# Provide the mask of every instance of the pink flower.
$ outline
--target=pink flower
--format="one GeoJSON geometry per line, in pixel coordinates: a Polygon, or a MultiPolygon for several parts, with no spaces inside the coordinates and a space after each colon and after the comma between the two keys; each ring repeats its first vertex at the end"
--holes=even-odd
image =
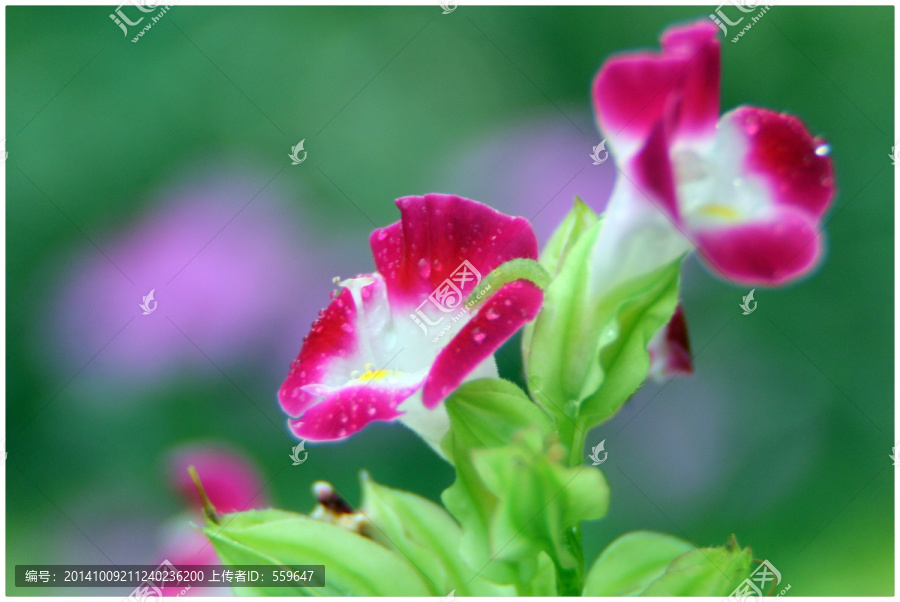
{"type": "MultiPolygon", "coordinates": [[[[217,445],[195,444],[179,448],[170,457],[167,468],[169,481],[184,499],[185,504],[191,508],[191,513],[180,515],[166,534],[162,553],[157,565],[166,559],[175,566],[196,565],[219,565],[220,561],[214,548],[205,535],[195,525],[203,525],[199,494],[186,469],[193,464],[212,504],[220,514],[263,508],[268,505],[267,496],[263,493],[264,485],[258,470],[251,460],[239,452],[217,445]]],[[[227,595],[230,591],[220,588],[195,587],[187,588],[178,587],[161,587],[162,595],[175,597],[187,595],[192,596],[227,595]]]]}
{"type": "Polygon", "coordinates": [[[169,477],[175,488],[182,496],[187,504],[199,512],[201,508],[201,501],[196,487],[188,472],[188,466],[194,466],[206,493],[218,513],[223,514],[261,508],[267,506],[267,499],[263,492],[263,482],[258,470],[249,459],[235,451],[217,446],[201,444],[182,447],[174,452],[169,463],[169,477]]]}
{"type": "Polygon", "coordinates": [[[534,318],[542,303],[542,291],[528,281],[516,281],[490,291],[476,288],[490,271],[513,258],[537,258],[537,241],[527,220],[504,215],[480,203],[454,196],[431,194],[397,200],[402,220],[372,233],[370,241],[377,270],[340,283],[341,289],[315,321],[279,392],[280,405],[290,417],[289,426],[297,437],[312,440],[333,440],[348,437],[374,421],[402,420],[435,448],[449,425],[441,401],[467,378],[497,376],[493,353],[526,322],[534,318]],[[467,298],[474,291],[484,299],[470,309],[467,298]]]}
{"type": "Polygon", "coordinates": [[[662,53],[635,52],[608,59],[594,79],[593,94],[596,117],[615,154],[621,173],[611,200],[607,218],[618,215],[616,229],[648,225],[647,252],[659,251],[658,265],[695,246],[711,268],[733,281],[755,285],[779,285],[802,276],[815,266],[823,248],[818,226],[835,193],[833,171],[826,144],[811,135],[797,118],[761,108],[739,107],[719,117],[720,50],[714,23],[703,21],[670,29],[661,36],[662,53]],[[679,234],[661,240],[661,229],[667,228],[679,234]]]}

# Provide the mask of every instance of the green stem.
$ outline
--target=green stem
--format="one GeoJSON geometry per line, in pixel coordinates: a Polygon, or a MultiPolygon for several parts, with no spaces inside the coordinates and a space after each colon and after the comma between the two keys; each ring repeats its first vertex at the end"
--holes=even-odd
{"type": "Polygon", "coordinates": [[[581,527],[581,522],[567,529],[564,533],[564,540],[565,544],[575,561],[574,568],[570,569],[563,569],[557,566],[558,580],[558,591],[561,596],[581,596],[584,585],[584,570],[585,572],[581,527]]]}
{"type": "MultiPolygon", "coordinates": [[[[575,559],[575,567],[571,569],[564,569],[558,566],[558,593],[563,596],[580,596],[583,590],[585,569],[581,521],[567,529],[564,534],[564,541],[569,551],[575,559]]],[[[559,436],[560,440],[569,450],[568,466],[573,467],[580,465],[585,461],[583,456],[586,434],[576,421],[564,419],[560,421],[559,436]]]]}

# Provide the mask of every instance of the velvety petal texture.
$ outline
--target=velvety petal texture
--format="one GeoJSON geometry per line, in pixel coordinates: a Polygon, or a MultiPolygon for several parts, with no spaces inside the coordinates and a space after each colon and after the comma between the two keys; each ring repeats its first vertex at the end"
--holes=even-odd
{"type": "MultiPolygon", "coordinates": [[[[662,251],[645,262],[650,267],[671,261],[679,250],[676,240],[685,239],[715,271],[738,284],[779,286],[799,277],[816,267],[823,245],[819,223],[835,194],[833,168],[827,144],[811,135],[797,117],[752,107],[740,107],[719,118],[720,47],[714,24],[706,20],[669,29],[662,36],[662,53],[631,53],[612,58],[598,71],[593,88],[596,117],[601,130],[612,142],[621,174],[611,199],[604,228],[636,231],[643,222],[649,234],[642,239],[669,240],[664,244],[646,246],[649,256],[658,248],[662,251]],[[660,235],[660,220],[648,207],[665,217],[672,234],[660,235]]],[[[608,254],[615,244],[599,242],[598,254],[608,254]]]]}
{"type": "Polygon", "coordinates": [[[537,259],[537,241],[526,219],[507,216],[477,202],[449,195],[434,194],[398,199],[401,221],[373,232],[370,239],[377,272],[342,281],[329,306],[319,314],[278,394],[281,407],[291,418],[288,425],[297,437],[317,441],[341,439],[354,434],[372,422],[400,419],[436,448],[448,424],[440,402],[468,377],[497,376],[493,353],[524,324],[535,317],[542,303],[542,291],[527,281],[507,283],[497,291],[479,287],[484,277],[503,263],[516,258],[537,259]]]}

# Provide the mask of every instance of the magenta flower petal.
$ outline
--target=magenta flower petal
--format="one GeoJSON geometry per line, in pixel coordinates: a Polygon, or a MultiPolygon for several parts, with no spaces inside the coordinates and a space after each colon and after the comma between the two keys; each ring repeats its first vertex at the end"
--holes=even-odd
{"type": "Polygon", "coordinates": [[[638,150],[656,126],[668,115],[671,138],[701,138],[712,134],[718,115],[719,93],[719,45],[716,35],[716,27],[706,20],[686,26],[672,28],[662,35],[662,54],[648,52],[626,53],[608,60],[597,74],[592,88],[595,112],[601,131],[610,139],[619,159],[626,160],[638,150]]]}
{"type": "Polygon", "coordinates": [[[746,174],[764,179],[768,186],[768,192],[774,203],[802,208],[814,219],[822,216],[827,209],[835,193],[833,166],[823,141],[812,136],[798,118],[789,115],[752,107],[741,107],[722,116],[722,127],[729,123],[743,133],[748,148],[745,156],[744,167],[746,174]]]}
{"type": "Polygon", "coordinates": [[[651,363],[649,375],[657,381],[661,381],[668,377],[680,374],[689,374],[693,373],[692,359],[686,321],[684,316],[683,307],[679,304],[667,326],[656,334],[647,346],[651,363]]]}
{"type": "Polygon", "coordinates": [[[672,165],[669,159],[669,141],[662,122],[649,135],[647,141],[630,162],[630,175],[640,195],[644,196],[659,209],[663,210],[668,218],[675,224],[681,225],[682,219],[679,209],[675,180],[672,165]]]}
{"type": "Polygon", "coordinates": [[[543,292],[529,281],[516,281],[506,285],[486,300],[476,316],[463,327],[460,331],[438,355],[429,373],[424,386],[423,397],[425,407],[431,409],[445,399],[449,393],[461,384],[465,376],[475,369],[484,360],[490,358],[495,351],[527,322],[535,318],[542,304],[543,292]]]}
{"type": "MultiPolygon", "coordinates": [[[[346,288],[335,295],[330,305],[322,310],[313,324],[310,332],[304,339],[304,344],[297,358],[292,363],[288,376],[279,390],[278,397],[283,410],[290,415],[298,415],[317,402],[317,397],[304,390],[304,386],[329,381],[330,367],[340,370],[345,358],[354,355],[358,348],[358,331],[357,312],[351,291],[346,288]]],[[[377,285],[374,281],[370,286],[377,285]]]]}
{"type": "Polygon", "coordinates": [[[420,388],[422,384],[421,378],[409,384],[402,384],[390,378],[390,374],[380,376],[377,371],[372,371],[370,375],[362,377],[359,383],[335,388],[313,385],[308,387],[309,392],[320,396],[321,401],[303,414],[302,418],[288,421],[292,432],[299,438],[320,441],[325,441],[345,438],[359,432],[372,421],[393,421],[404,413],[397,411],[397,407],[420,388]]]}
{"type": "Polygon", "coordinates": [[[822,242],[814,220],[802,211],[786,207],[777,209],[766,221],[744,223],[731,227],[722,227],[699,232],[696,239],[702,256],[713,268],[740,284],[778,286],[802,276],[815,266],[821,253],[822,242]]]}
{"type": "MultiPolygon", "coordinates": [[[[396,200],[401,213],[401,221],[375,231],[369,236],[377,271],[383,276],[387,285],[390,304],[398,306],[416,307],[449,277],[464,262],[469,262],[482,277],[507,261],[516,258],[536,259],[538,253],[537,242],[529,223],[524,218],[507,216],[483,204],[452,195],[430,194],[423,197],[407,197],[396,200]]],[[[476,280],[472,278],[457,284],[464,298],[474,289],[476,280]]]]}

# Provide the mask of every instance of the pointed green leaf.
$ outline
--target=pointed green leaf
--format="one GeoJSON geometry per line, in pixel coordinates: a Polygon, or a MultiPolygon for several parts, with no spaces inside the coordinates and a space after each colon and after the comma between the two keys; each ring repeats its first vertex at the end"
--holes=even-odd
{"type": "MultiPolygon", "coordinates": [[[[551,277],[551,281],[556,278],[565,259],[583,234],[590,232],[597,233],[599,218],[580,198],[576,196],[573,208],[553,234],[540,255],[539,262],[551,277]]],[[[532,321],[523,328],[522,343],[523,359],[527,375],[532,373],[527,369],[530,361],[533,334],[536,322],[532,321]]]]}
{"type": "Polygon", "coordinates": [[[728,547],[700,548],[686,553],[676,558],[661,577],[652,582],[640,595],[651,596],[728,596],[750,573],[752,555],[749,548],[742,549],[733,541],[728,547]]]}
{"type": "Polygon", "coordinates": [[[369,530],[373,539],[407,559],[431,587],[434,595],[445,596],[453,590],[457,596],[507,596],[516,595],[513,587],[502,587],[492,583],[480,576],[462,560],[459,550],[461,538],[460,527],[444,509],[430,501],[413,494],[384,487],[364,475],[363,482],[364,498],[363,511],[374,526],[369,530]]]}
{"type": "Polygon", "coordinates": [[[658,533],[642,531],[623,535],[610,544],[601,554],[590,570],[585,581],[583,596],[628,596],[635,595],[645,590],[650,583],[662,576],[675,558],[693,549],[693,545],[675,537],[658,533]]]}
{"type": "Polygon", "coordinates": [[[264,510],[237,513],[222,516],[219,525],[211,525],[203,530],[214,546],[223,564],[267,564],[272,566],[318,564],[326,566],[326,586],[322,588],[236,588],[236,593],[254,595],[403,596],[427,596],[434,595],[420,575],[405,559],[368,538],[333,525],[298,514],[277,510],[264,510]]]}
{"type": "Polygon", "coordinates": [[[557,417],[559,426],[566,420],[576,420],[584,432],[616,412],[646,377],[649,367],[649,355],[645,347],[652,336],[668,322],[677,304],[679,259],[640,277],[626,278],[610,290],[603,290],[601,283],[592,283],[593,248],[602,231],[602,221],[586,227],[560,260],[557,272],[546,291],[542,311],[526,332],[528,346],[525,350],[529,388],[536,399],[557,417]],[[599,287],[601,295],[594,293],[599,287]]]}
{"type": "MultiPolygon", "coordinates": [[[[514,433],[523,427],[531,425],[538,425],[545,434],[551,431],[551,420],[516,384],[500,379],[480,379],[462,384],[444,403],[451,422],[452,445],[458,449],[471,449],[506,445],[511,439],[514,433]]],[[[452,460],[452,449],[447,449],[447,456],[452,460]]]]}
{"type": "Polygon", "coordinates": [[[646,277],[631,281],[630,286],[614,295],[611,304],[616,308],[608,312],[609,319],[601,326],[606,336],[615,336],[610,342],[600,347],[601,382],[594,388],[595,383],[588,382],[587,390],[595,389],[580,405],[579,414],[585,431],[613,415],[646,379],[651,364],[647,346],[655,333],[666,326],[676,309],[678,298],[680,259],[646,277]]]}
{"type": "Polygon", "coordinates": [[[462,524],[464,532],[462,553],[471,566],[485,566],[483,573],[496,582],[515,583],[521,594],[538,572],[537,558],[542,551],[551,558],[559,574],[583,571],[576,551],[572,550],[567,534],[580,521],[599,518],[605,514],[608,504],[608,489],[601,471],[588,467],[568,468],[562,462],[566,452],[559,444],[548,443],[539,426],[531,426],[517,432],[510,445],[472,450],[467,457],[457,457],[457,482],[443,494],[444,503],[462,524]]]}
{"type": "Polygon", "coordinates": [[[539,262],[552,277],[557,274],[561,260],[573,246],[580,236],[599,221],[599,216],[576,195],[573,207],[553,234],[540,255],[539,262]]]}

